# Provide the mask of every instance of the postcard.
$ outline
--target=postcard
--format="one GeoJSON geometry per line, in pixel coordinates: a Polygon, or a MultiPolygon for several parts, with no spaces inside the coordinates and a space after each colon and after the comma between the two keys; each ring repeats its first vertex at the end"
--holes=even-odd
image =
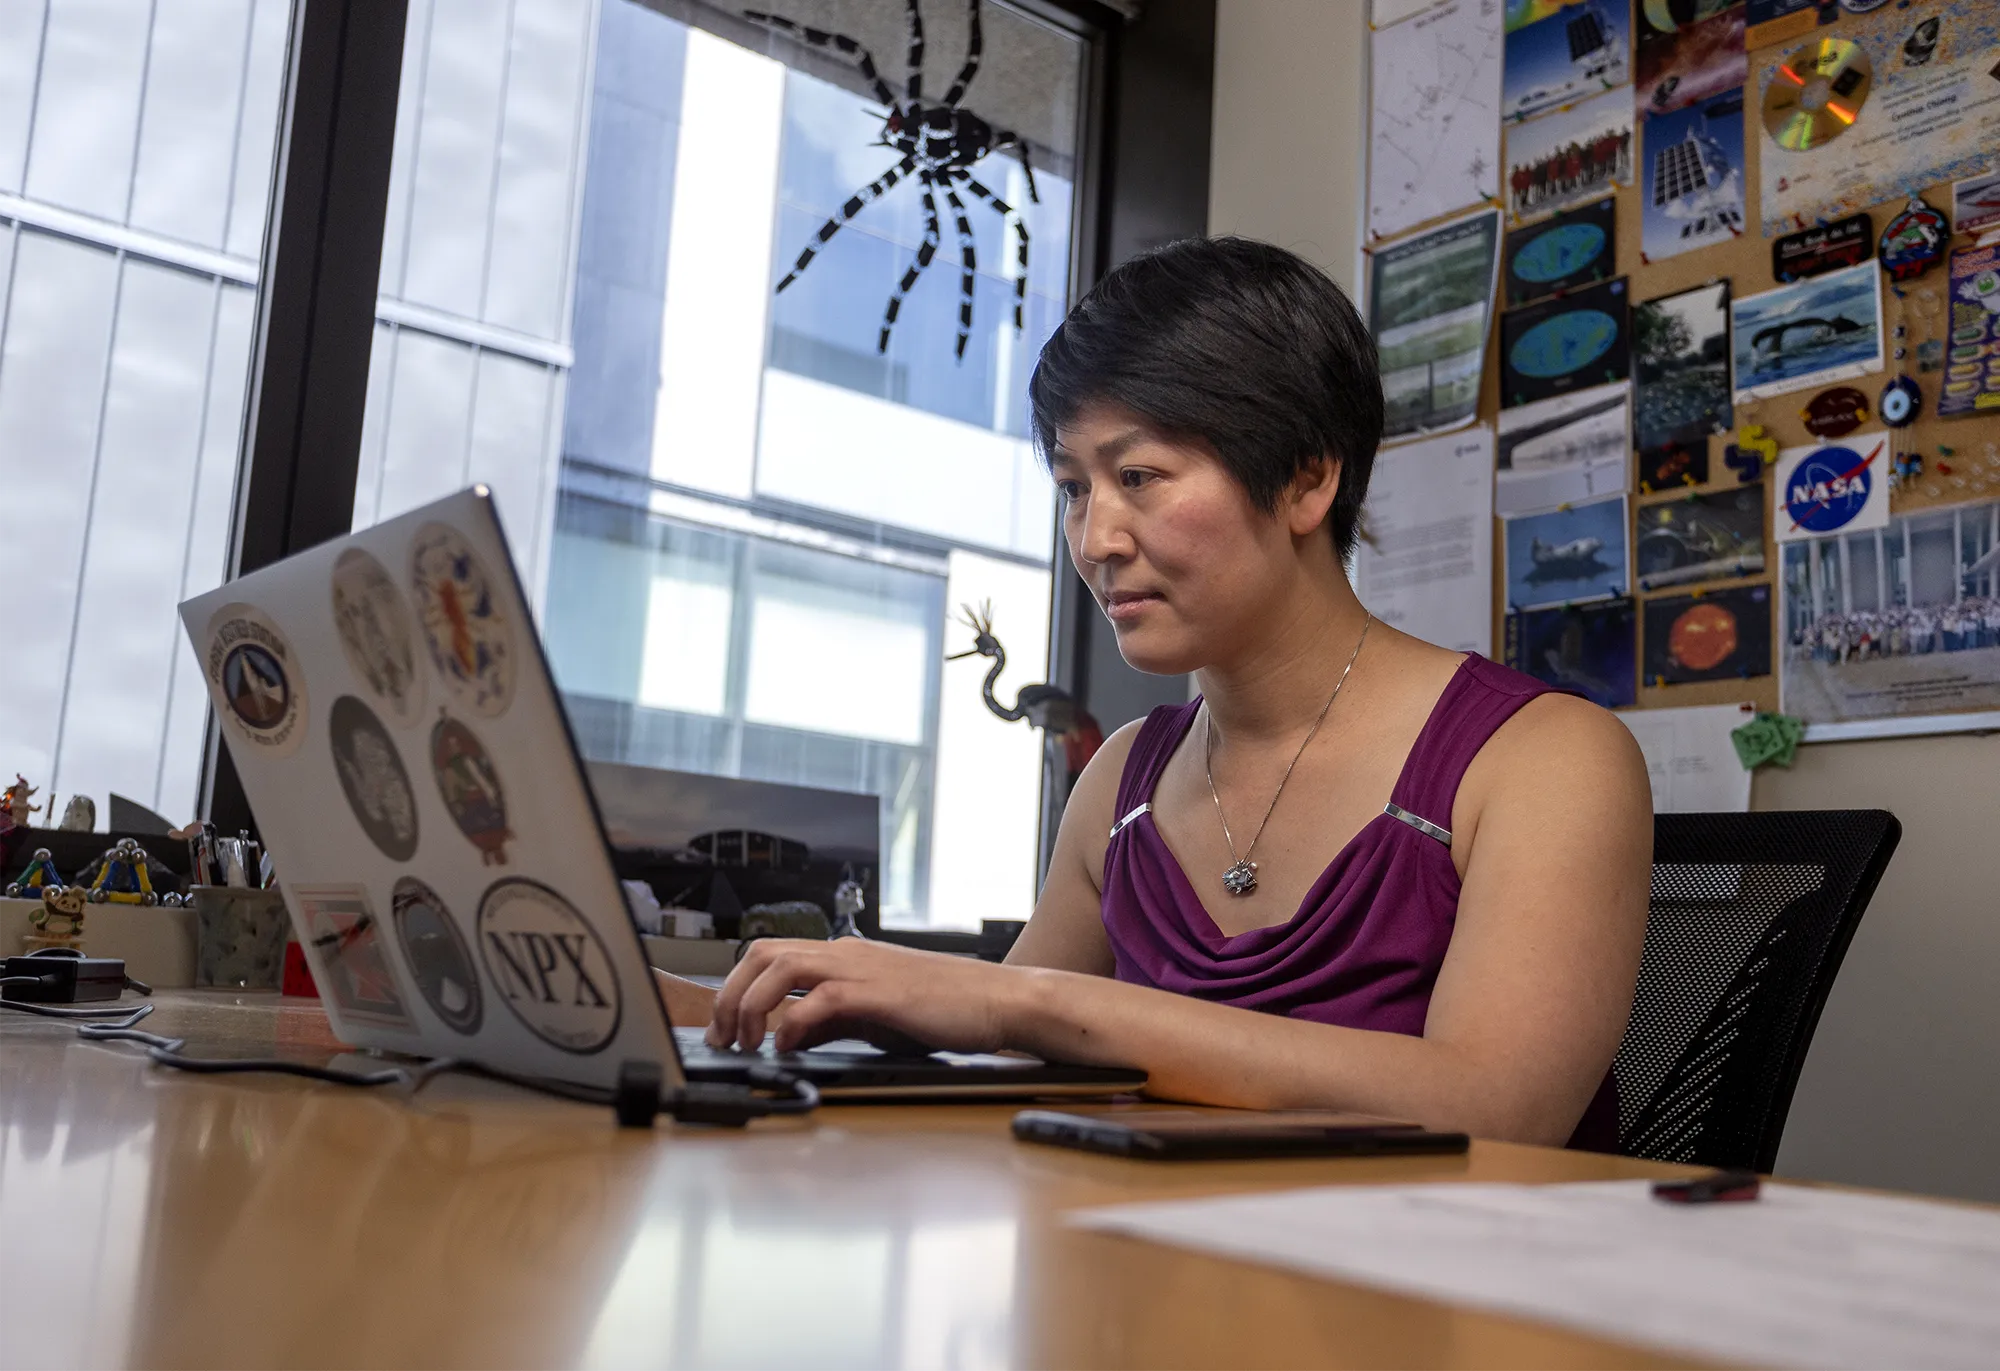
{"type": "Polygon", "coordinates": [[[1510,613],[1506,620],[1505,664],[1557,688],[1574,691],[1602,707],[1616,709],[1631,706],[1636,700],[1636,608],[1629,596],[1596,603],[1510,613]]]}
{"type": "Polygon", "coordinates": [[[1507,205],[1516,221],[1562,209],[1596,196],[1617,185],[1632,185],[1633,103],[1628,88],[1607,91],[1526,123],[1510,125],[1506,131],[1507,205]]]}
{"type": "Polygon", "coordinates": [[[1630,16],[1626,0],[1606,5],[1602,0],[1583,0],[1563,10],[1506,33],[1502,104],[1503,117],[1518,120],[1627,83],[1630,79],[1630,16]]]}
{"type": "Polygon", "coordinates": [[[1975,235],[2000,226],[2000,169],[1954,182],[1952,194],[1952,217],[1954,233],[1975,235]]]}
{"type": "Polygon", "coordinates": [[[1510,308],[1609,279],[1616,274],[1616,196],[1607,196],[1506,234],[1503,252],[1503,278],[1505,305],[1510,308]]]}
{"type": "Polygon", "coordinates": [[[1645,169],[1641,239],[1642,257],[1649,262],[1662,260],[1740,236],[1745,224],[1743,165],[1743,99],[1741,87],[1645,120],[1641,137],[1645,169]]]}
{"type": "Polygon", "coordinates": [[[1730,301],[1734,400],[1738,403],[1820,386],[1881,370],[1884,361],[1880,320],[1880,272],[1872,260],[1844,270],[1812,278],[1730,301]]]}
{"type": "Polygon", "coordinates": [[[1640,110],[1650,118],[1684,108],[1746,83],[1749,72],[1745,36],[1745,11],[1742,0],[1679,0],[1674,5],[1654,0],[1636,5],[1636,99],[1640,110]]]}
{"type": "Polygon", "coordinates": [[[1628,520],[1625,497],[1621,495],[1505,520],[1505,553],[1508,606],[1520,610],[1605,599],[1628,592],[1628,520]]]}
{"type": "MultiPolygon", "coordinates": [[[[1668,448],[1699,449],[1705,467],[1707,435],[1729,430],[1734,422],[1729,375],[1729,284],[1726,280],[1638,303],[1632,311],[1632,366],[1634,382],[1634,444],[1642,453],[1642,478],[1646,455],[1668,448]]],[[[1663,475],[1651,483],[1658,486],[1670,483],[1663,475]]]]}
{"type": "Polygon", "coordinates": [[[1772,668],[1772,587],[1763,583],[1664,597],[1642,601],[1643,636],[1641,670],[1642,684],[1653,686],[1770,675],[1772,668]]]}
{"type": "Polygon", "coordinates": [[[1755,483],[1642,504],[1636,508],[1633,560],[1638,586],[1643,590],[1761,574],[1765,566],[1766,511],[1764,483],[1755,483]]]}
{"type": "Polygon", "coordinates": [[[1504,517],[1622,492],[1627,488],[1631,390],[1626,382],[1617,382],[1502,410],[1499,416],[1495,479],[1495,512],[1504,517]]]}
{"type": "Polygon", "coordinates": [[[1501,321],[1501,404],[1504,409],[1572,391],[1626,379],[1630,371],[1626,280],[1619,278],[1505,313],[1501,321]]]}

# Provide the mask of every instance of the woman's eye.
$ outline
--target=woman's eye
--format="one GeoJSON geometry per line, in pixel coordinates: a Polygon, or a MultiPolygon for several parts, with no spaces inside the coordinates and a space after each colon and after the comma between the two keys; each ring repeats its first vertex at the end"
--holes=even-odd
{"type": "Polygon", "coordinates": [[[1081,483],[1073,480],[1062,480],[1055,483],[1056,490],[1060,498],[1066,502],[1071,502],[1079,498],[1082,493],[1081,483]]]}
{"type": "Polygon", "coordinates": [[[1140,487],[1151,478],[1151,473],[1135,468],[1122,469],[1119,474],[1121,484],[1128,489],[1134,489],[1140,487]]]}

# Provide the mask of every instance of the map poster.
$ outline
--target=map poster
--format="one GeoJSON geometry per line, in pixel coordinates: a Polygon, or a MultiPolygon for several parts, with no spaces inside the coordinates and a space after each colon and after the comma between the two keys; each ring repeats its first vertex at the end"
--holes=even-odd
{"type": "Polygon", "coordinates": [[[1624,277],[1508,312],[1501,320],[1501,404],[1503,409],[1582,389],[1625,380],[1629,374],[1628,303],[1624,277]]]}
{"type": "Polygon", "coordinates": [[[1946,369],[1938,406],[1940,417],[2000,410],[2000,245],[1954,250],[1949,261],[1949,345],[1946,357],[1946,369]]]}
{"type": "MultiPolygon", "coordinates": [[[[1766,130],[1760,134],[1761,226],[1766,237],[1847,215],[1882,201],[1904,197],[1914,188],[1972,176],[1987,169],[2000,142],[2000,82],[1991,73],[2000,44],[2000,6],[1989,0],[1946,0],[1942,3],[1905,9],[1890,5],[1865,15],[1847,17],[1824,36],[1856,41],[1867,57],[1873,81],[1852,125],[1812,149],[1783,149],[1766,130]]],[[[1776,47],[1759,52],[1756,88],[1758,111],[1779,67],[1796,49],[1776,47]]]]}
{"type": "Polygon", "coordinates": [[[1842,730],[1842,736],[1868,736],[1867,723],[2000,709],[2000,518],[2000,504],[1985,502],[1926,509],[1892,517],[1884,527],[1782,545],[1781,554],[1781,709],[1814,724],[1859,725],[1842,730]]]}
{"type": "Polygon", "coordinates": [[[1633,183],[1633,102],[1629,88],[1618,88],[1508,129],[1506,144],[1508,207],[1516,222],[1569,207],[1617,186],[1633,183]]]}
{"type": "Polygon", "coordinates": [[[1388,237],[1438,217],[1496,197],[1499,191],[1499,138],[1503,43],[1500,0],[1451,0],[1372,34],[1368,227],[1371,239],[1388,237]]]}
{"type": "Polygon", "coordinates": [[[1499,211],[1488,209],[1377,249],[1371,255],[1368,300],[1369,324],[1378,346],[1385,402],[1385,440],[1469,424],[1476,410],[1498,270],[1499,211]]]}

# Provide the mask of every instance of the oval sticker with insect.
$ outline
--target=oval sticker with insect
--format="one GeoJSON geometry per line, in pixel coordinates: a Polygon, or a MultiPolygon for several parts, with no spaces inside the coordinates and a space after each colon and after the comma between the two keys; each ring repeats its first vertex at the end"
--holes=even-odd
{"type": "Polygon", "coordinates": [[[508,825],[504,788],[490,755],[469,726],[440,712],[439,720],[432,730],[430,755],[434,776],[444,805],[464,835],[480,852],[483,865],[504,865],[507,861],[506,844],[514,837],[508,825]]]}
{"type": "Polygon", "coordinates": [[[615,1037],[620,1019],[621,991],[610,955],[594,929],[559,893],[535,881],[516,877],[495,882],[482,899],[477,918],[477,937],[481,960],[501,1002],[538,1038],[564,1051],[579,1054],[598,1052],[615,1037]]]}
{"type": "Polygon", "coordinates": [[[306,733],[307,693],[304,675],[289,641],[268,616],[252,605],[237,603],[223,606],[210,621],[202,664],[220,713],[230,721],[239,736],[273,756],[288,756],[297,750],[306,733]]]}
{"type": "Polygon", "coordinates": [[[455,529],[438,522],[420,527],[411,552],[411,575],[418,617],[432,663],[454,697],[475,713],[490,718],[503,713],[510,703],[514,678],[514,631],[497,585],[467,539],[455,529]]]}
{"type": "Polygon", "coordinates": [[[336,629],[351,669],[399,725],[416,723],[422,709],[424,689],[415,658],[414,631],[405,600],[384,565],[364,549],[350,548],[338,557],[332,575],[332,606],[336,629]]]}

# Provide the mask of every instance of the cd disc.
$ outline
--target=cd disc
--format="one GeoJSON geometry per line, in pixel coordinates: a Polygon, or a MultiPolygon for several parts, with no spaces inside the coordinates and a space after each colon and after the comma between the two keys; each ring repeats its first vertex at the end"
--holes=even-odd
{"type": "Polygon", "coordinates": [[[1873,75],[1866,51],[1849,39],[1823,38],[1795,49],[1775,68],[1763,102],[1763,120],[1769,135],[1783,148],[1800,152],[1826,144],[1855,122],[1868,95],[1873,75]]]}

